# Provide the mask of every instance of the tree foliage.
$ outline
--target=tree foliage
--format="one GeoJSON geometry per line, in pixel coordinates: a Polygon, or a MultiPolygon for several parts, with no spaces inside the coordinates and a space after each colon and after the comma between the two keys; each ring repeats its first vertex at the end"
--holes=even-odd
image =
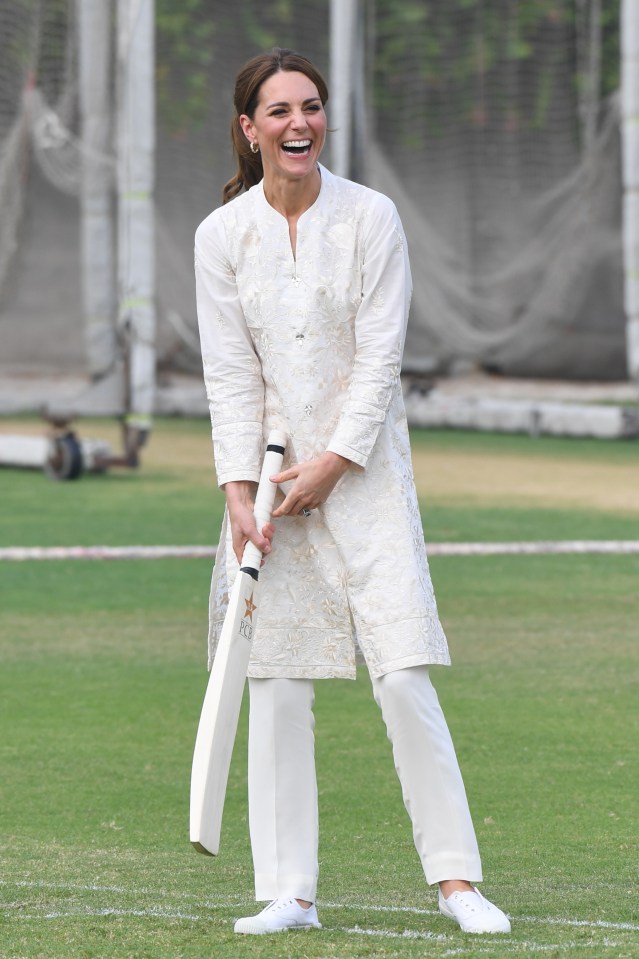
{"type": "Polygon", "coordinates": [[[177,135],[190,127],[201,125],[206,119],[214,82],[213,70],[217,59],[228,61],[228,50],[241,48],[246,56],[278,46],[300,49],[315,58],[324,59],[328,48],[328,0],[306,0],[303,8],[308,17],[300,17],[300,4],[292,0],[236,0],[232,4],[206,0],[156,0],[156,23],[158,48],[161,52],[158,70],[158,103],[161,122],[177,135]],[[323,19],[327,25],[322,38],[312,35],[314,25],[323,19]]]}
{"type": "MultiPolygon", "coordinates": [[[[407,91],[402,63],[420,64],[420,87],[410,91],[433,130],[447,114],[463,118],[470,127],[498,123],[515,127],[543,128],[554,99],[568,81],[576,98],[589,79],[580,73],[580,65],[574,55],[580,33],[587,29],[588,6],[564,0],[441,0],[375,0],[376,28],[374,106],[392,121],[398,98],[407,91]],[[486,117],[484,91],[527,91],[518,108],[513,108],[513,97],[492,95],[492,109],[502,115],[486,117]]],[[[619,0],[612,0],[602,5],[601,96],[606,96],[619,86],[619,0]]]]}
{"type": "MultiPolygon", "coordinates": [[[[529,126],[543,126],[558,83],[565,81],[556,69],[555,52],[563,42],[571,49],[584,9],[576,0],[377,0],[362,0],[369,15],[374,12],[375,36],[372,98],[377,111],[392,117],[398,97],[407,95],[403,63],[418,63],[421,88],[416,95],[434,123],[446,109],[466,118],[470,125],[484,122],[477,94],[486,84],[527,83],[533,91],[525,112],[504,116],[504,122],[529,126]]],[[[306,0],[302,17],[299,4],[292,0],[237,0],[231,5],[213,0],[156,0],[158,48],[162,51],[158,69],[158,97],[161,122],[176,134],[205,121],[211,90],[215,58],[241,37],[248,53],[278,46],[293,46],[309,54],[323,66],[328,62],[329,0],[306,0]],[[317,23],[326,23],[323,36],[317,37],[317,23]]],[[[601,95],[610,94],[619,84],[619,0],[608,0],[602,6],[601,95]]],[[[577,96],[581,79],[576,61],[570,68],[573,88],[577,96]]]]}

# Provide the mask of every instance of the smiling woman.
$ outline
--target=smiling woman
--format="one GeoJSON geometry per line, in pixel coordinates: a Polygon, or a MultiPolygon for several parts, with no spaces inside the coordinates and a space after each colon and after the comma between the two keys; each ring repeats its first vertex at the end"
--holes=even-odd
{"type": "Polygon", "coordinates": [[[315,83],[304,74],[296,71],[279,71],[263,83],[253,117],[243,113],[239,119],[252,153],[261,155],[265,196],[271,206],[288,219],[292,253],[296,252],[297,221],[300,215],[314,203],[319,193],[321,180],[317,163],[326,138],[326,117],[321,99],[315,83]]]}
{"type": "Polygon", "coordinates": [[[231,127],[231,136],[238,163],[238,172],[223,188],[223,202],[228,202],[240,193],[261,181],[266,174],[264,151],[268,154],[267,142],[269,128],[274,136],[279,125],[280,145],[277,149],[284,153],[284,143],[288,136],[288,152],[291,157],[300,153],[317,161],[325,140],[326,122],[324,107],[328,99],[328,89],[323,78],[310,61],[290,50],[278,50],[270,54],[262,54],[248,61],[237,77],[234,100],[235,112],[231,127]],[[263,141],[257,128],[261,123],[272,119],[272,127],[266,126],[263,141]],[[293,77],[295,81],[289,85],[286,81],[293,77]],[[297,129],[301,120],[303,129],[297,129]]]}
{"type": "MultiPolygon", "coordinates": [[[[322,102],[314,84],[308,77],[298,72],[280,72],[264,82],[253,118],[244,113],[240,118],[243,131],[251,145],[252,152],[261,151],[265,177],[271,177],[275,171],[271,169],[271,161],[265,156],[268,149],[277,156],[281,151],[290,156],[301,156],[317,160],[324,144],[326,132],[326,118],[322,102]]],[[[307,168],[302,168],[303,172],[309,172],[307,168]]],[[[299,175],[298,169],[294,172],[299,175]]]]}
{"type": "Polygon", "coordinates": [[[257,900],[273,900],[258,916],[237,920],[235,932],[258,934],[295,927],[317,927],[318,819],[313,727],[314,679],[355,678],[355,636],[364,655],[387,728],[427,883],[439,886],[439,910],[469,932],[507,932],[509,919],[471,885],[481,880],[481,862],[461,776],[445,720],[429,677],[428,665],[449,663],[447,643],[437,612],[411,469],[409,438],[399,375],[412,285],[404,232],[394,205],[386,196],[332,174],[318,162],[326,138],[326,85],[310,62],[290,51],[277,50],[251,60],[237,77],[233,131],[239,171],[224,191],[226,203],[198,227],[195,246],[198,310],[205,380],[210,406],[218,481],[226,495],[226,514],[211,587],[210,641],[213,653],[244,546],[249,539],[268,558],[260,576],[263,600],[250,654],[249,815],[257,900]],[[281,487],[272,523],[257,529],[252,505],[265,440],[272,429],[288,435],[284,469],[269,479],[281,487]]]}

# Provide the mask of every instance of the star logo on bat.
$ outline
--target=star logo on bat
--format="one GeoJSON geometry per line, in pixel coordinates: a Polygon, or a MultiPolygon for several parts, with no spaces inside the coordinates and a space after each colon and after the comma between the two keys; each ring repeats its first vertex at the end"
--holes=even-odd
{"type": "Polygon", "coordinates": [[[253,592],[250,597],[244,600],[246,607],[244,618],[252,621],[252,616],[257,607],[253,602],[253,592]]]}

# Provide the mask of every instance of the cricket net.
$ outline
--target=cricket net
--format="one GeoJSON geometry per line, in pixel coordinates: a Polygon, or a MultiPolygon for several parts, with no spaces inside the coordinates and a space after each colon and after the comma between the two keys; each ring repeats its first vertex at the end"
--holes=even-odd
{"type": "MultiPolygon", "coordinates": [[[[618,2],[595,0],[361,0],[358,11],[361,52],[355,108],[360,115],[352,175],[390,195],[397,202],[408,237],[415,287],[405,362],[409,371],[451,370],[465,363],[517,375],[607,379],[626,377],[623,316],[618,107],[618,2]]],[[[0,21],[0,370],[87,371],[81,280],[79,184],[86,145],[80,138],[78,78],[78,12],[80,0],[1,0],[0,21]]],[[[157,354],[159,370],[200,371],[191,262],[195,226],[220,202],[221,188],[233,171],[228,133],[234,75],[246,57],[274,45],[291,46],[308,55],[328,74],[330,0],[270,3],[242,0],[231,6],[218,0],[156,0],[156,93],[157,108],[156,169],[157,354]]],[[[105,178],[115,179],[115,141],[102,157],[105,178]]],[[[99,0],[111,6],[115,31],[115,1],[99,0]]],[[[113,54],[113,88],[118,67],[113,54]]]]}

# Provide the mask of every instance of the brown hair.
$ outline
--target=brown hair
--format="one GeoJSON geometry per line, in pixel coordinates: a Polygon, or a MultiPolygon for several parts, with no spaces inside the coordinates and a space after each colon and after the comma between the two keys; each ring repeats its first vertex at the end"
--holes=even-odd
{"type": "Polygon", "coordinates": [[[316,85],[323,106],[328,100],[328,90],[325,80],[309,59],[289,49],[275,48],[271,52],[258,55],[248,61],[240,70],[236,79],[234,98],[235,113],[231,125],[231,140],[238,167],[237,172],[226,184],[223,189],[223,204],[235,198],[244,189],[248,189],[259,182],[263,177],[262,159],[259,153],[253,153],[241,126],[239,117],[244,114],[253,119],[262,84],[273,75],[281,71],[302,73],[316,85]]]}

